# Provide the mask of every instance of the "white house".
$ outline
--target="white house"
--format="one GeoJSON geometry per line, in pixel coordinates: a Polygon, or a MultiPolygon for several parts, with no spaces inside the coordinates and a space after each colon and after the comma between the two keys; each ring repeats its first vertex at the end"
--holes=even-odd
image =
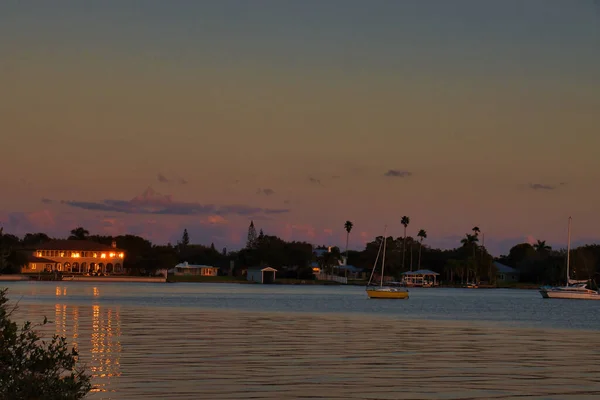
{"type": "Polygon", "coordinates": [[[218,268],[213,266],[203,265],[192,265],[187,262],[178,264],[171,270],[168,272],[173,272],[177,276],[185,275],[206,276],[217,276],[218,268]]]}
{"type": "Polygon", "coordinates": [[[513,282],[518,282],[520,277],[520,271],[514,268],[505,265],[498,262],[493,262],[496,269],[496,278],[498,282],[506,282],[504,283],[513,282]]]}
{"type": "Polygon", "coordinates": [[[247,270],[247,280],[251,282],[264,283],[274,283],[276,275],[277,270],[273,268],[269,267],[249,267],[247,270]]]}

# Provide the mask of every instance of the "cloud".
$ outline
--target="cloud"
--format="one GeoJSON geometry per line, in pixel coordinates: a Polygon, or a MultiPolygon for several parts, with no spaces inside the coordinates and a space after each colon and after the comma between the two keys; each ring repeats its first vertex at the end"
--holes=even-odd
{"type": "Polygon", "coordinates": [[[188,182],[185,178],[170,179],[161,173],[157,173],[157,179],[159,183],[167,184],[170,183],[176,183],[184,185],[188,183],[188,182]]]}
{"type": "Polygon", "coordinates": [[[287,205],[291,204],[291,200],[284,200],[283,204],[284,203],[286,205],[287,205]]]}
{"type": "Polygon", "coordinates": [[[41,201],[42,203],[47,204],[52,204],[54,201],[52,199],[46,198],[42,198],[41,201]]]}
{"type": "Polygon", "coordinates": [[[170,181],[169,179],[162,174],[158,172],[157,177],[158,182],[163,183],[169,183],[170,181]]]}
{"type": "Polygon", "coordinates": [[[537,190],[552,190],[556,189],[556,186],[554,185],[538,183],[530,183],[529,185],[530,189],[537,190]]]}
{"type": "Polygon", "coordinates": [[[269,196],[275,194],[275,192],[273,189],[267,188],[263,188],[265,189],[258,188],[256,193],[260,195],[264,195],[269,196]]]}
{"type": "Polygon", "coordinates": [[[321,180],[314,177],[308,177],[308,179],[310,183],[319,185],[321,184],[321,180]]]}
{"type": "Polygon", "coordinates": [[[239,204],[218,206],[213,204],[203,204],[192,202],[178,202],[173,200],[171,196],[160,194],[149,187],[142,195],[134,197],[131,201],[123,200],[106,199],[98,202],[76,201],[71,200],[67,201],[64,200],[60,203],[76,208],[95,211],[114,212],[129,214],[170,215],[188,216],[193,215],[230,215],[249,216],[265,214],[267,215],[288,213],[291,209],[285,208],[281,209],[263,208],[239,204]]]}
{"type": "Polygon", "coordinates": [[[395,177],[402,178],[409,177],[413,174],[411,172],[404,170],[391,169],[384,173],[384,176],[389,177],[395,177]]]}

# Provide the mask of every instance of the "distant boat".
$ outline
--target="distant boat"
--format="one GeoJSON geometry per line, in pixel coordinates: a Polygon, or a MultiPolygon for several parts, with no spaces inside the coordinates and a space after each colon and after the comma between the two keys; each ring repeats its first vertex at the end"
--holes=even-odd
{"type": "Polygon", "coordinates": [[[383,240],[379,247],[377,255],[370,278],[367,285],[366,290],[368,297],[374,299],[408,299],[409,295],[408,290],[401,287],[384,286],[383,283],[385,264],[386,246],[386,227],[384,230],[383,240]],[[382,268],[380,282],[379,286],[371,286],[372,280],[382,248],[383,245],[382,268]]]}
{"type": "Polygon", "coordinates": [[[598,291],[587,288],[587,281],[577,281],[569,279],[570,257],[571,225],[572,218],[569,216],[568,225],[568,238],[567,253],[566,276],[566,286],[548,287],[541,287],[540,292],[543,298],[566,299],[598,300],[600,300],[600,294],[598,291]]]}

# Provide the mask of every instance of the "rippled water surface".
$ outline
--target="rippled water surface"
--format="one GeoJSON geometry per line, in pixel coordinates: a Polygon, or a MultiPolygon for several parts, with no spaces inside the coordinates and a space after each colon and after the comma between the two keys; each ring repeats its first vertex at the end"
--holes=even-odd
{"type": "Polygon", "coordinates": [[[361,287],[344,287],[206,284],[118,284],[71,282],[2,282],[0,287],[8,287],[10,300],[19,302],[18,318],[40,321],[45,315],[53,322],[42,333],[63,335],[76,345],[93,378],[95,388],[89,399],[493,399],[526,398],[547,399],[600,399],[600,302],[568,300],[543,300],[537,291],[513,290],[413,289],[409,300],[369,300],[361,287]]]}

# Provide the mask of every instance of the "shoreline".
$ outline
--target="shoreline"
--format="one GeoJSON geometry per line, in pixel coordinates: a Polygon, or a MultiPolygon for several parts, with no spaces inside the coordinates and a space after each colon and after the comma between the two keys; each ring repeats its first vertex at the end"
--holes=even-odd
{"type": "MultiPolygon", "coordinates": [[[[229,284],[260,284],[235,277],[225,276],[210,277],[194,276],[170,276],[167,278],[160,276],[149,277],[147,276],[105,276],[101,277],[73,275],[75,276],[63,276],[62,279],[41,279],[37,276],[32,276],[24,274],[6,274],[0,276],[0,282],[5,281],[11,282],[20,281],[43,281],[66,282],[105,282],[124,283],[128,282],[143,283],[194,283],[199,284],[206,283],[229,284]]],[[[332,286],[365,286],[366,282],[357,281],[344,284],[333,281],[288,279],[280,279],[270,285],[309,285],[332,286]]],[[[497,286],[482,286],[469,290],[502,289],[539,290],[539,284],[521,283],[519,284],[513,284],[497,286]]],[[[422,289],[448,288],[461,289],[468,289],[460,285],[440,285],[435,287],[422,289]]],[[[408,291],[415,287],[407,287],[408,291]]]]}

